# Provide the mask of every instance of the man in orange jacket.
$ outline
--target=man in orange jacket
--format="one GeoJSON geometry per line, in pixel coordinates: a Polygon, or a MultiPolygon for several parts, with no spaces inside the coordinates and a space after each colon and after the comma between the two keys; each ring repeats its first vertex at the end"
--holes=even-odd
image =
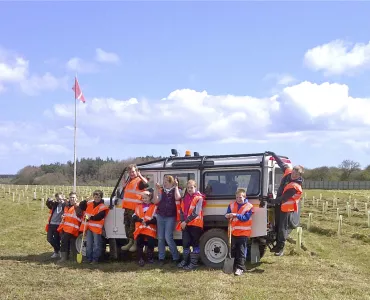
{"type": "Polygon", "coordinates": [[[302,186],[303,180],[302,175],[304,172],[304,168],[300,165],[290,168],[272,151],[266,153],[272,155],[284,174],[277,192],[277,196],[276,199],[269,200],[268,203],[275,204],[275,213],[276,217],[275,221],[277,230],[277,236],[276,245],[270,251],[275,252],[275,256],[282,256],[284,253],[285,242],[290,233],[289,222],[289,217],[292,212],[298,212],[298,202],[302,194],[302,186]]]}

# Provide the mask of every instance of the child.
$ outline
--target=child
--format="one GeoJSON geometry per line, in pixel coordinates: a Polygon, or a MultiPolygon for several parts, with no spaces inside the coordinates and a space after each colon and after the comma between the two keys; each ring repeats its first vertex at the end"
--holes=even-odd
{"type": "Polygon", "coordinates": [[[145,263],[143,257],[143,250],[145,241],[147,241],[147,263],[153,263],[154,261],[153,257],[155,244],[155,239],[157,234],[156,225],[157,221],[156,218],[156,214],[157,206],[151,202],[153,198],[153,192],[148,190],[143,192],[142,193],[142,203],[135,208],[135,212],[132,217],[133,222],[135,222],[134,240],[136,241],[137,249],[136,248],[137,253],[138,263],[141,268],[145,263]]]}
{"type": "Polygon", "coordinates": [[[102,236],[104,223],[105,219],[109,212],[109,208],[104,204],[103,196],[103,192],[100,190],[95,190],[93,193],[93,200],[88,202],[85,200],[81,201],[79,205],[80,209],[85,212],[83,220],[80,227],[80,231],[84,230],[85,226],[87,226],[86,231],[86,255],[87,261],[91,264],[97,264],[102,252],[102,236]]]}
{"type": "Polygon", "coordinates": [[[187,187],[185,195],[181,202],[180,217],[181,222],[177,228],[178,230],[180,225],[182,230],[183,254],[183,259],[177,266],[186,270],[193,270],[198,266],[199,254],[200,252],[199,241],[203,231],[203,206],[205,205],[204,196],[200,192],[196,191],[196,182],[192,180],[187,181],[187,187]],[[194,249],[190,254],[190,245],[194,249]]]}
{"type": "Polygon", "coordinates": [[[70,248],[71,248],[71,252],[74,259],[76,259],[77,250],[75,244],[76,239],[79,234],[79,230],[81,223],[81,219],[82,213],[78,206],[76,193],[72,192],[69,195],[69,206],[65,206],[69,209],[64,213],[63,217],[63,221],[58,229],[61,231],[61,258],[58,262],[60,263],[65,262],[68,258],[70,248]]]}
{"type": "Polygon", "coordinates": [[[252,227],[252,223],[253,205],[249,203],[246,197],[246,191],[243,189],[238,189],[236,192],[236,201],[232,202],[228,207],[227,212],[225,216],[231,223],[231,249],[232,257],[235,257],[234,265],[235,275],[238,276],[242,275],[245,270],[245,262],[247,254],[247,246],[248,238],[251,234],[252,227]]]}

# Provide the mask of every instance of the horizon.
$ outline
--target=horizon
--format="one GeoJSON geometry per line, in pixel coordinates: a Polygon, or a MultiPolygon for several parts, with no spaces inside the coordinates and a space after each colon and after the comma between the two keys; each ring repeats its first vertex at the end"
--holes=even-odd
{"type": "Polygon", "coordinates": [[[4,37],[0,45],[0,100],[5,108],[0,125],[0,174],[15,174],[25,166],[73,161],[74,93],[72,89],[76,72],[86,103],[77,102],[77,158],[111,157],[116,161],[138,156],[169,156],[172,147],[183,153],[188,149],[204,155],[251,153],[269,151],[288,156],[294,164],[301,164],[307,169],[325,166],[337,166],[346,158],[360,163],[362,169],[370,164],[370,85],[369,81],[370,57],[370,34],[362,28],[370,28],[370,20],[366,12],[370,10],[370,3],[366,2],[162,2],[91,2],[87,11],[83,2],[61,2],[50,4],[46,2],[1,2],[0,7],[0,35],[4,37]],[[357,18],[347,18],[350,13],[357,18]]]}

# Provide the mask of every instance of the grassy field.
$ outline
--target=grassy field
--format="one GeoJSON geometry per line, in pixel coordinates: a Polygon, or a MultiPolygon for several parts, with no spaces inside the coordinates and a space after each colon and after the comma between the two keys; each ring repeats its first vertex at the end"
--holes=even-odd
{"type": "MultiPolygon", "coordinates": [[[[259,265],[248,266],[249,271],[241,277],[223,274],[221,270],[211,270],[201,266],[198,271],[190,272],[180,271],[168,265],[161,269],[156,265],[139,268],[135,262],[127,261],[111,263],[102,263],[95,267],[71,262],[61,266],[56,264],[50,257],[52,253],[50,245],[47,243],[44,228],[47,217],[47,208],[41,209],[41,199],[53,194],[54,187],[37,188],[37,200],[33,200],[34,187],[14,186],[0,186],[0,203],[2,207],[2,216],[0,220],[0,299],[176,299],[336,299],[370,299],[370,232],[365,211],[365,203],[370,207],[370,191],[331,191],[307,190],[302,213],[301,224],[303,228],[303,251],[295,251],[296,230],[291,233],[292,242],[287,244],[286,254],[282,257],[275,257],[268,252],[259,265]],[[337,207],[333,207],[334,192],[343,221],[342,234],[337,236],[337,207]],[[307,230],[308,214],[313,213],[311,228],[307,230]],[[348,201],[351,206],[351,216],[347,217],[346,206],[348,201]],[[323,213],[322,203],[328,201],[328,211],[323,213]],[[322,193],[322,197],[318,205],[316,200],[322,193]],[[356,201],[358,209],[353,209],[356,201]]],[[[90,194],[91,189],[81,187],[79,193],[86,196],[90,194]]],[[[104,188],[107,196],[110,189],[104,188]]],[[[69,188],[63,188],[66,194],[69,188]]],[[[56,191],[63,189],[57,186],[56,191]]]]}

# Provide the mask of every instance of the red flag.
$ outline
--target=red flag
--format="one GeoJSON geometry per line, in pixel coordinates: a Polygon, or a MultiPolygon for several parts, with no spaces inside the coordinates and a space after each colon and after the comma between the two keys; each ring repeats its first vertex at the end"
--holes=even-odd
{"type": "Polygon", "coordinates": [[[75,100],[77,99],[83,102],[84,103],[85,103],[85,99],[83,94],[80,88],[77,78],[75,76],[75,83],[73,87],[72,88],[72,89],[75,93],[75,100]]]}

